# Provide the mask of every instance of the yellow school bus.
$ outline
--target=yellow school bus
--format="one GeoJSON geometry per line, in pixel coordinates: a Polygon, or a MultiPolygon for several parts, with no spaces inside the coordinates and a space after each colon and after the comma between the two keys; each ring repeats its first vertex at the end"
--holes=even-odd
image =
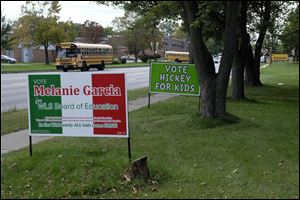
{"type": "Polygon", "coordinates": [[[189,52],[185,52],[171,51],[165,51],[165,59],[170,61],[181,62],[189,62],[189,52]]]}
{"type": "Polygon", "coordinates": [[[105,44],[96,44],[76,43],[67,42],[61,43],[56,45],[56,67],[58,70],[62,70],[66,72],[70,69],[81,69],[81,71],[87,71],[91,68],[96,68],[99,70],[104,70],[105,64],[109,64],[113,62],[113,51],[112,46],[105,44]]]}

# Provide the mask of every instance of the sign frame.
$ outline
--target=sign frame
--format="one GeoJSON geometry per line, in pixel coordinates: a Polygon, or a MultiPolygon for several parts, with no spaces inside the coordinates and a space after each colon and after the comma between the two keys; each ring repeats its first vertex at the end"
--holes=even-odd
{"type": "MultiPolygon", "coordinates": [[[[157,93],[176,95],[189,96],[195,96],[200,97],[200,86],[199,81],[198,84],[198,93],[196,94],[177,93],[173,92],[166,92],[152,91],[151,88],[152,72],[152,64],[159,64],[176,65],[183,65],[190,66],[194,65],[196,68],[195,64],[186,63],[182,63],[166,62],[151,62],[150,65],[149,82],[149,97],[150,99],[150,94],[157,93]]],[[[197,73],[196,76],[198,76],[197,73]]],[[[196,80],[198,81],[198,79],[196,80]]]]}
{"type": "MultiPolygon", "coordinates": [[[[28,107],[29,143],[30,156],[32,156],[32,136],[59,137],[84,137],[107,138],[127,138],[128,144],[128,153],[129,161],[131,161],[130,135],[129,126],[128,107],[127,84],[127,78],[126,73],[122,72],[88,72],[82,73],[74,72],[64,73],[65,74],[57,73],[51,73],[47,74],[41,73],[29,73],[27,76],[27,99],[28,107]],[[121,95],[114,95],[124,100],[120,101],[115,99],[119,104],[117,105],[122,105],[120,109],[115,115],[119,117],[117,120],[123,119],[118,112],[122,113],[123,117],[125,116],[125,120],[119,122],[122,123],[124,132],[122,134],[114,133],[105,134],[99,133],[95,133],[95,129],[98,127],[92,127],[93,132],[88,135],[84,135],[84,133],[80,135],[73,134],[63,135],[63,124],[61,127],[61,133],[32,133],[32,126],[31,121],[32,116],[31,101],[33,101],[30,96],[35,94],[30,94],[31,90],[30,89],[30,76],[42,76],[47,77],[52,75],[59,76],[59,81],[62,82],[63,78],[69,76],[69,78],[74,75],[75,77],[81,76],[85,76],[81,78],[84,79],[87,77],[90,77],[89,80],[85,80],[86,82],[90,81],[89,87],[93,86],[93,74],[97,78],[97,75],[101,75],[98,78],[105,75],[105,74],[113,76],[119,74],[122,79],[117,80],[120,82],[116,85],[121,87],[120,91],[122,91],[121,95]],[[126,126],[124,130],[124,125],[126,126]]],[[[102,95],[108,98],[103,101],[109,101],[113,95],[106,95],[108,96],[102,95]]],[[[60,123],[63,123],[62,116],[63,109],[60,108],[61,112],[61,118],[60,123]]],[[[77,97],[73,96],[72,98],[75,98],[74,102],[79,99],[79,103],[81,97],[77,97]]],[[[93,101],[93,97],[92,93],[89,98],[91,99],[94,107],[93,101]]],[[[88,122],[94,124],[94,116],[92,116],[92,122],[88,122]]],[[[74,78],[74,82],[69,85],[71,86],[75,81],[77,82],[78,80],[74,78]]],[[[110,84],[110,83],[104,81],[104,84],[110,84]]],[[[88,111],[93,113],[94,108],[93,106],[92,111],[88,111]]],[[[96,95],[96,97],[100,96],[102,99],[101,95],[96,95]]],[[[63,95],[56,95],[58,96],[63,97],[63,95]]],[[[63,88],[61,85],[59,89],[63,88]]],[[[47,116],[43,119],[45,120],[47,116]]],[[[109,78],[106,80],[110,80],[109,78]]],[[[111,85],[108,86],[112,87],[111,85]]],[[[62,106],[62,99],[61,104],[62,106]]],[[[103,87],[109,87],[105,86],[103,87]]]]}
{"type": "Polygon", "coordinates": [[[129,133],[128,112],[128,108],[127,87],[127,80],[126,75],[125,73],[121,73],[115,72],[117,73],[111,72],[100,73],[90,72],[84,73],[85,76],[90,76],[91,84],[92,82],[92,75],[95,74],[100,74],[102,75],[107,74],[114,75],[118,74],[123,76],[124,78],[124,93],[125,93],[122,98],[125,98],[125,107],[126,121],[124,122],[126,127],[126,131],[125,134],[121,135],[115,134],[103,134],[83,135],[65,135],[62,133],[32,133],[31,120],[31,113],[30,100],[31,102],[30,95],[30,90],[29,77],[32,75],[59,75],[61,79],[64,75],[71,76],[77,74],[77,75],[79,74],[75,72],[71,72],[67,74],[57,74],[53,73],[49,74],[35,73],[29,73],[27,76],[27,84],[28,84],[27,88],[28,108],[28,113],[29,131],[29,135],[32,136],[47,136],[68,137],[96,137],[117,138],[129,138],[129,133]]]}

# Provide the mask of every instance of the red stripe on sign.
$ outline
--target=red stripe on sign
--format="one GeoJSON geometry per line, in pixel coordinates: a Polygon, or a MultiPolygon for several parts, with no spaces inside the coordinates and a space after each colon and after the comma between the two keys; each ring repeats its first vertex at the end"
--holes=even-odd
{"type": "Polygon", "coordinates": [[[92,74],[92,87],[89,92],[93,95],[93,114],[94,134],[99,135],[126,135],[127,125],[126,121],[127,121],[126,107],[125,74],[92,74]]]}

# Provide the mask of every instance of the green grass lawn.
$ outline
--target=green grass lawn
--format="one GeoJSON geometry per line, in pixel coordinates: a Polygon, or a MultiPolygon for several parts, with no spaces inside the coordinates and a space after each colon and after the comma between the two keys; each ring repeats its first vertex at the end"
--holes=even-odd
{"type": "Polygon", "coordinates": [[[18,72],[35,71],[56,71],[56,67],[55,64],[51,63],[50,65],[47,65],[43,63],[25,63],[7,64],[1,63],[1,73],[18,72]]]}
{"type": "MultiPolygon", "coordinates": [[[[40,71],[57,71],[56,67],[54,63],[49,64],[51,65],[46,65],[43,63],[21,63],[11,64],[1,63],[1,73],[8,73],[21,72],[40,71]]],[[[106,65],[106,68],[115,68],[142,67],[149,66],[149,63],[129,63],[125,64],[118,64],[106,65]]]]}
{"type": "Polygon", "coordinates": [[[261,70],[261,79],[264,87],[246,87],[246,95],[249,100],[239,101],[232,100],[229,96],[227,104],[228,117],[222,120],[205,120],[198,117],[198,98],[181,96],[152,105],[150,109],[146,107],[129,113],[131,142],[133,159],[147,155],[150,172],[152,181],[146,182],[139,180],[126,182],[122,176],[124,170],[128,167],[127,148],[127,141],[122,139],[76,138],[57,137],[33,146],[33,155],[30,159],[27,148],[1,156],[1,198],[210,198],[264,198],[299,199],[299,65],[277,63],[261,70]]]}
{"type": "Polygon", "coordinates": [[[6,112],[1,112],[1,136],[6,134],[29,128],[28,127],[28,114],[27,110],[21,109],[23,110],[18,110],[14,109],[6,112]],[[16,119],[19,122],[17,123],[16,124],[16,119]]]}

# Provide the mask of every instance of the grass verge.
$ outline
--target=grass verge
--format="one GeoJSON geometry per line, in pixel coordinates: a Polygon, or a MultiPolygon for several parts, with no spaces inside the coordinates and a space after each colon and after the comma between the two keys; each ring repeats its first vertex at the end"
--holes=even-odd
{"type": "Polygon", "coordinates": [[[27,109],[25,110],[18,110],[14,109],[6,112],[1,112],[1,136],[6,134],[21,130],[29,128],[28,127],[28,114],[27,109]]]}
{"type": "Polygon", "coordinates": [[[223,120],[205,120],[197,117],[198,99],[191,97],[177,97],[170,100],[151,105],[151,109],[145,108],[129,113],[133,158],[137,158],[147,154],[149,159],[148,163],[152,181],[145,183],[137,180],[127,183],[122,176],[124,170],[128,165],[126,139],[65,138],[55,138],[33,146],[33,157],[29,158],[27,149],[14,152],[3,155],[1,161],[1,198],[147,198],[278,198],[282,199],[299,198],[299,69],[299,65],[287,66],[280,64],[275,64],[261,71],[263,86],[258,88],[252,87],[245,89],[248,100],[236,101],[229,98],[227,104],[227,110],[230,114],[223,120]]]}

